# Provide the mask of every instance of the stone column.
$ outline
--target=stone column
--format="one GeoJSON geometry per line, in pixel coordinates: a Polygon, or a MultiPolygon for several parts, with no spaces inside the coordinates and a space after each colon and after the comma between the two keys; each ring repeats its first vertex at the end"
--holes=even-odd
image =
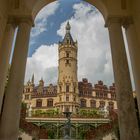
{"type": "Polygon", "coordinates": [[[0,14],[0,49],[2,46],[2,42],[4,34],[5,29],[6,27],[7,19],[6,15],[5,17],[2,17],[0,14]]]}
{"type": "Polygon", "coordinates": [[[133,140],[131,139],[139,140],[140,137],[139,132],[138,123],[137,119],[134,105],[134,101],[132,92],[132,88],[131,83],[129,70],[128,65],[123,37],[121,25],[121,19],[117,18],[109,18],[107,24],[109,32],[111,46],[112,58],[113,63],[114,75],[116,86],[116,90],[118,109],[119,128],[120,130],[120,140],[133,140]]]}
{"type": "Polygon", "coordinates": [[[140,53],[139,55],[140,51],[140,42],[138,41],[137,34],[132,18],[128,18],[124,24],[126,36],[128,44],[128,48],[129,50],[130,56],[132,67],[132,68],[134,79],[136,90],[137,99],[138,103],[139,111],[140,113],[140,53]]]}
{"type": "Polygon", "coordinates": [[[18,135],[19,127],[20,114],[22,97],[24,80],[26,63],[28,51],[28,46],[30,34],[31,24],[32,23],[25,19],[23,19],[19,24],[17,35],[14,52],[12,62],[8,84],[5,93],[5,98],[2,115],[0,125],[0,139],[3,140],[16,140],[18,135]]]}
{"type": "Polygon", "coordinates": [[[6,27],[2,43],[2,47],[0,47],[0,84],[1,82],[0,87],[0,98],[1,96],[0,101],[0,115],[1,113],[1,109],[3,101],[4,91],[6,84],[6,82],[8,74],[8,68],[10,68],[9,63],[10,56],[12,47],[13,39],[14,38],[15,26],[11,24],[13,23],[8,23],[6,27]]]}

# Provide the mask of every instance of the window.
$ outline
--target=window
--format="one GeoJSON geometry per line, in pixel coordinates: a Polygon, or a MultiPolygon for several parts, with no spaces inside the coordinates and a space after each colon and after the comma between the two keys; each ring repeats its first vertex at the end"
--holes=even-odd
{"type": "Polygon", "coordinates": [[[107,93],[104,93],[104,98],[107,98],[107,93]]]}
{"type": "Polygon", "coordinates": [[[69,92],[69,85],[66,85],[66,92],[69,92]]]}
{"type": "Polygon", "coordinates": [[[25,100],[29,100],[29,95],[25,95],[25,100]]]}
{"type": "Polygon", "coordinates": [[[66,60],[66,64],[69,64],[69,60],[66,60]]]}
{"type": "Polygon", "coordinates": [[[70,111],[69,107],[66,107],[65,110],[66,112],[70,112],[70,111]]]}
{"type": "Polygon", "coordinates": [[[60,95],[59,97],[59,101],[61,102],[62,101],[62,97],[60,95]]]}
{"type": "Polygon", "coordinates": [[[66,52],[66,57],[69,57],[69,52],[66,52]]]}
{"type": "Polygon", "coordinates": [[[27,93],[30,92],[30,88],[27,88],[26,91],[27,93]]]}
{"type": "Polygon", "coordinates": [[[109,110],[113,110],[114,108],[114,103],[113,102],[109,102],[109,110]]]}
{"type": "Polygon", "coordinates": [[[42,101],[43,100],[40,99],[36,100],[36,107],[42,107],[42,101]]]}
{"type": "Polygon", "coordinates": [[[104,101],[100,101],[100,106],[98,107],[103,108],[104,108],[105,104],[105,102],[104,101]]]}
{"type": "Polygon", "coordinates": [[[60,93],[62,91],[62,87],[60,85],[60,93]]]}
{"type": "Polygon", "coordinates": [[[74,94],[76,91],[76,87],[74,85],[74,94]]]}
{"type": "Polygon", "coordinates": [[[86,107],[86,101],[87,100],[83,99],[81,101],[81,107],[86,107]]]}
{"type": "Polygon", "coordinates": [[[90,106],[94,108],[96,108],[96,101],[95,100],[91,100],[90,102],[90,106]]]}
{"type": "Polygon", "coordinates": [[[68,103],[69,99],[69,95],[66,95],[66,100],[68,103]]]}
{"type": "Polygon", "coordinates": [[[73,99],[74,103],[76,100],[76,96],[74,96],[73,99]]]}
{"type": "Polygon", "coordinates": [[[102,98],[103,97],[103,93],[100,93],[100,97],[102,98]]]}
{"type": "Polygon", "coordinates": [[[48,99],[47,102],[47,106],[49,107],[53,107],[53,99],[48,99]]]}
{"type": "Polygon", "coordinates": [[[96,97],[99,97],[99,92],[96,92],[96,97]]]}
{"type": "Polygon", "coordinates": [[[116,99],[116,97],[115,93],[111,93],[111,99],[116,99]]]}

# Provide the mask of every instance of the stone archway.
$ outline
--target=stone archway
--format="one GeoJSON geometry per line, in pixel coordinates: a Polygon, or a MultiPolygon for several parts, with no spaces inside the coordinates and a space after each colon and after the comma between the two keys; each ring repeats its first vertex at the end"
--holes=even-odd
{"type": "MultiPolygon", "coordinates": [[[[21,2],[17,0],[12,2],[16,5],[10,7],[11,9],[9,10],[7,5],[7,21],[5,31],[3,38],[2,44],[0,47],[5,46],[2,51],[0,48],[0,57],[1,56],[0,60],[4,61],[0,63],[1,71],[1,75],[6,74],[7,66],[9,61],[8,61],[11,51],[10,47],[12,43],[15,29],[15,25],[18,29],[16,40],[14,53],[10,73],[9,80],[6,91],[5,90],[6,95],[1,119],[0,128],[0,138],[4,140],[14,140],[17,138],[19,122],[20,113],[20,109],[22,90],[23,82],[24,80],[25,68],[27,56],[29,39],[31,27],[36,16],[39,11],[46,5],[55,0],[36,0],[32,1],[26,0],[21,2]],[[22,52],[21,54],[18,52],[22,52]]],[[[137,140],[139,139],[139,133],[136,115],[134,108],[134,103],[132,94],[132,90],[129,71],[124,42],[121,26],[125,24],[127,29],[126,32],[130,41],[130,47],[135,40],[131,35],[135,33],[133,29],[128,28],[129,24],[132,24],[132,22],[127,21],[129,13],[125,10],[124,5],[121,5],[123,0],[117,0],[112,2],[112,0],[105,1],[101,0],[88,0],[86,1],[95,6],[102,14],[106,22],[106,26],[108,27],[110,39],[112,54],[114,73],[115,77],[115,81],[117,89],[117,93],[119,124],[120,128],[121,140],[125,139],[130,140],[134,139],[137,140]]],[[[2,86],[2,90],[0,89],[1,98],[3,98],[4,90],[5,76],[0,82],[2,86]]],[[[131,51],[132,59],[136,59],[134,50],[131,51]]],[[[137,76],[138,74],[136,67],[133,68],[137,76]]]]}
{"type": "MultiPolygon", "coordinates": [[[[104,3],[104,2],[97,0],[92,0],[94,1],[90,0],[83,0],[85,1],[96,7],[102,14],[105,20],[108,15],[108,11],[107,8],[104,3]]],[[[41,1],[37,1],[34,5],[33,9],[32,10],[32,16],[34,20],[36,16],[41,9],[45,6],[52,2],[56,1],[58,0],[51,0],[45,1],[47,0],[43,0],[41,1]]]]}

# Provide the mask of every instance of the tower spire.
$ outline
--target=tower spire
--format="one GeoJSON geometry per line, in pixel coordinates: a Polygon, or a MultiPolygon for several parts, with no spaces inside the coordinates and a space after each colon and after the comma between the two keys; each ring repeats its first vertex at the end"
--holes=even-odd
{"type": "Polygon", "coordinates": [[[65,28],[66,29],[66,33],[62,42],[60,43],[65,44],[69,44],[74,45],[75,42],[74,42],[70,32],[71,28],[69,21],[68,21],[65,28]]]}
{"type": "Polygon", "coordinates": [[[32,76],[32,80],[31,81],[33,85],[34,83],[34,73],[32,76]]]}
{"type": "Polygon", "coordinates": [[[68,20],[66,27],[66,33],[70,33],[71,27],[69,23],[69,22],[68,20]]]}

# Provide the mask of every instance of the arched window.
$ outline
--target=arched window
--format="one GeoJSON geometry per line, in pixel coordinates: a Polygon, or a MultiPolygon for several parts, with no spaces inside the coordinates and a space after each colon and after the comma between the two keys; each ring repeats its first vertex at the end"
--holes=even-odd
{"type": "Polygon", "coordinates": [[[38,99],[37,101],[36,99],[36,107],[42,107],[42,99],[38,99]]]}
{"type": "Polygon", "coordinates": [[[81,99],[81,107],[86,107],[86,99],[81,99]]]}
{"type": "Polygon", "coordinates": [[[93,108],[96,108],[96,101],[95,100],[91,100],[90,102],[90,106],[93,108]]]}
{"type": "Polygon", "coordinates": [[[53,107],[53,99],[48,99],[47,102],[47,107],[53,107]]]}

